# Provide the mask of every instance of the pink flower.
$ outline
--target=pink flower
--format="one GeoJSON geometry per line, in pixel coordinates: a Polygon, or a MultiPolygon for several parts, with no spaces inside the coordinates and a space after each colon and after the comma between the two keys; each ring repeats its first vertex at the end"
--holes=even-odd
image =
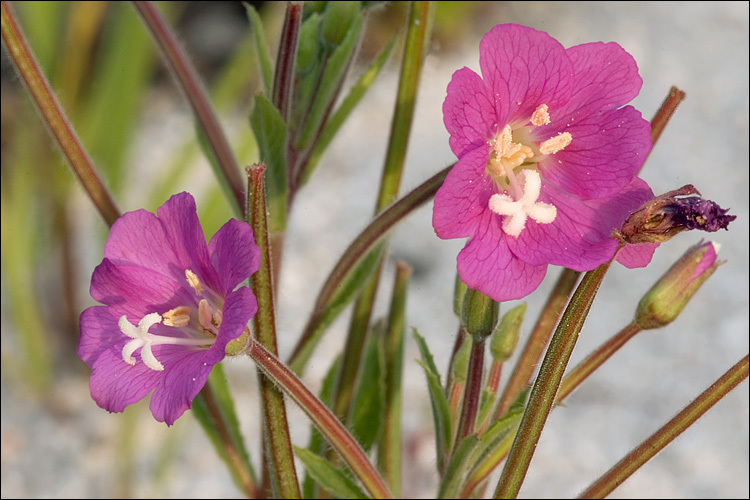
{"type": "Polygon", "coordinates": [[[144,210],[128,212],[115,222],[105,245],[103,262],[94,270],[90,291],[93,298],[105,305],[89,307],[81,315],[78,354],[92,369],[90,388],[92,397],[98,405],[111,412],[119,412],[152,392],[150,408],[155,418],[170,425],[181,416],[204,385],[213,366],[224,358],[229,342],[240,337],[257,309],[255,297],[247,286],[237,287],[259,268],[260,252],[253,239],[252,229],[245,223],[233,219],[224,224],[207,244],[197,216],[195,202],[189,193],[180,193],[172,197],[153,214],[144,210]]]}
{"type": "MultiPolygon", "coordinates": [[[[566,49],[548,34],[515,24],[497,25],[480,41],[480,76],[466,67],[454,72],[442,110],[452,149],[459,159],[435,197],[432,225],[440,239],[470,238],[457,259],[459,276],[466,285],[500,301],[522,298],[538,288],[550,263],[581,271],[590,270],[612,258],[618,245],[611,232],[620,227],[629,214],[654,195],[646,183],[635,176],[651,148],[650,127],[637,110],[625,104],[637,95],[642,84],[634,59],[616,43],[589,43],[566,49]]],[[[650,261],[655,245],[626,246],[617,258],[628,267],[643,267],[650,261]]]]}

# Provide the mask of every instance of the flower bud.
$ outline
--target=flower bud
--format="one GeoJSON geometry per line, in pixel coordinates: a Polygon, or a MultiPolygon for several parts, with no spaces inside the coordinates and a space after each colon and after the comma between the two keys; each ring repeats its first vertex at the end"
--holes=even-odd
{"type": "Polygon", "coordinates": [[[454,296],[453,309],[456,316],[460,319],[463,306],[463,301],[465,293],[467,289],[466,284],[462,282],[458,274],[456,274],[456,278],[454,288],[454,296]]]}
{"type": "Polygon", "coordinates": [[[468,288],[464,295],[461,313],[461,321],[467,332],[474,337],[486,337],[492,332],[497,322],[499,314],[499,303],[478,291],[468,288]]]}
{"type": "Polygon", "coordinates": [[[662,327],[673,321],[681,312],[690,299],[707,278],[715,271],[717,267],[726,261],[716,261],[717,255],[720,245],[713,242],[702,243],[702,239],[698,244],[690,248],[657,282],[641,300],[636,310],[635,321],[642,329],[652,329],[662,327]]]}
{"type": "Polygon", "coordinates": [[[510,358],[515,350],[519,340],[521,327],[526,309],[526,302],[513,308],[504,315],[494,330],[490,342],[490,352],[494,360],[503,362],[510,358]]]}
{"type": "Polygon", "coordinates": [[[359,13],[361,5],[359,1],[336,1],[327,3],[325,12],[321,28],[321,34],[326,43],[333,47],[338,46],[343,40],[347,32],[359,13]]]}

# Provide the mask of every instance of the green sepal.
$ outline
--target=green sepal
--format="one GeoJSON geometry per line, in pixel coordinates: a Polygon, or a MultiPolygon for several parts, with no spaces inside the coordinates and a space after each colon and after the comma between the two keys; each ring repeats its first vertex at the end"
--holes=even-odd
{"type": "Polygon", "coordinates": [[[300,447],[294,446],[294,451],[297,456],[304,464],[307,472],[318,484],[327,490],[336,498],[369,498],[346,473],[341,470],[334,467],[328,460],[305,449],[300,447]]]}
{"type": "Polygon", "coordinates": [[[266,167],[265,181],[266,187],[268,217],[268,226],[271,233],[283,232],[286,226],[286,218],[288,187],[287,160],[286,152],[287,128],[278,110],[268,98],[262,95],[256,95],[253,109],[250,115],[250,123],[259,148],[261,161],[265,163],[266,167]]]}
{"type": "MultiPolygon", "coordinates": [[[[209,384],[233,445],[238,452],[243,465],[256,483],[256,476],[247,451],[235,410],[235,406],[230,391],[221,363],[214,366],[209,375],[208,384],[209,384]]],[[[214,425],[204,398],[200,394],[193,400],[192,409],[194,415],[203,428],[218,454],[227,466],[233,479],[242,492],[246,487],[237,474],[226,448],[218,431],[214,425]]]]}
{"type": "Polygon", "coordinates": [[[428,347],[423,337],[419,335],[416,329],[413,329],[413,335],[417,343],[422,359],[417,361],[423,368],[427,377],[428,389],[432,408],[436,439],[437,468],[440,475],[445,470],[447,453],[451,445],[451,439],[452,433],[450,412],[449,405],[440,380],[440,376],[428,347]]]}

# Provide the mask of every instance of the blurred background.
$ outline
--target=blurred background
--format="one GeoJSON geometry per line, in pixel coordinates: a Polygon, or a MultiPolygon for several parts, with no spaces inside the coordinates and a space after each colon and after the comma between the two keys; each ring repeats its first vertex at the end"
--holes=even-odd
{"type": "MultiPolygon", "coordinates": [[[[454,161],[442,122],[441,106],[452,72],[464,65],[478,71],[478,39],[496,23],[519,23],[549,32],[566,47],[593,41],[616,41],[636,58],[645,85],[633,104],[650,120],[673,84],[687,94],[640,174],[658,194],[690,183],[738,217],[729,230],[711,234],[683,233],[661,246],[648,268],[636,270],[613,267],[604,283],[570,362],[574,364],[630,321],[637,301],[670,264],[702,237],[721,243],[720,258],[728,260],[703,286],[681,317],[664,329],[642,333],[602,367],[550,417],[520,495],[526,497],[574,496],[687,404],[748,352],[748,215],[748,59],[748,4],[744,2],[438,2],[432,44],[423,72],[402,188],[403,194],[454,161]]],[[[115,416],[97,407],[88,394],[88,368],[75,356],[78,314],[93,303],[88,293],[90,275],[100,261],[107,230],[53,145],[2,50],[2,447],[1,497],[241,497],[190,411],[171,428],[152,420],[146,400],[115,416]]],[[[191,113],[130,4],[118,2],[20,2],[13,5],[34,51],[123,212],[142,207],[153,211],[174,193],[188,189],[196,197],[205,233],[210,236],[232,214],[197,143],[191,113]]],[[[284,359],[295,344],[321,284],[344,249],[372,217],[396,93],[400,49],[329,148],[312,180],[298,195],[290,217],[280,284],[279,347],[284,359]]],[[[612,498],[748,498],[749,387],[746,381],[613,493],[612,498]]],[[[258,150],[247,123],[253,95],[260,89],[245,9],[240,2],[160,2],[206,83],[241,165],[258,160],[258,150]]],[[[414,269],[408,304],[408,323],[426,337],[441,371],[445,371],[458,323],[451,310],[456,255],[464,242],[438,240],[431,227],[430,202],[402,223],[392,235],[390,258],[406,260],[414,269]]],[[[434,497],[437,493],[431,413],[415,344],[407,336],[404,382],[405,497],[434,497]]],[[[404,31],[407,3],[394,1],[373,8],[350,79],[356,79],[395,32],[404,31]]],[[[246,440],[257,466],[259,430],[255,371],[251,363],[232,358],[226,364],[246,440]]],[[[346,311],[324,337],[304,377],[314,390],[344,340],[349,315],[346,311]]],[[[273,57],[285,3],[259,2],[258,7],[273,57]]],[[[547,281],[529,297],[525,333],[529,331],[560,269],[550,267],[547,281]]],[[[299,408],[289,408],[294,444],[306,445],[310,424],[299,408]]],[[[387,265],[375,314],[386,314],[393,272],[387,265]]]]}

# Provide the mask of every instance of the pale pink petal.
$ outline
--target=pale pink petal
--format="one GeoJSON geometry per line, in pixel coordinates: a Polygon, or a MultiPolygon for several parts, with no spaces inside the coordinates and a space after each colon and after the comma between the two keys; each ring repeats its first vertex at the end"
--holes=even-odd
{"type": "Polygon", "coordinates": [[[573,90],[572,83],[573,67],[562,45],[546,33],[516,24],[504,24],[493,27],[480,41],[480,65],[483,79],[494,97],[495,112],[498,117],[507,117],[508,122],[519,119],[528,120],[536,108],[541,104],[546,104],[553,110],[567,102],[573,90]]]}
{"type": "Polygon", "coordinates": [[[523,298],[537,288],[545,276],[547,265],[531,266],[518,259],[510,250],[506,244],[506,237],[494,220],[495,216],[488,211],[477,232],[457,256],[457,270],[462,281],[470,288],[477,290],[499,302],[523,298]]]}
{"type": "Polygon", "coordinates": [[[489,150],[489,146],[485,145],[465,154],[451,170],[443,184],[436,194],[434,202],[433,217],[433,226],[438,237],[445,239],[472,236],[479,223],[479,219],[488,208],[488,200],[495,192],[492,182],[484,173],[489,150]]]}
{"type": "Polygon", "coordinates": [[[223,295],[227,295],[238,285],[259,269],[260,265],[260,250],[255,243],[252,230],[248,224],[231,218],[214,235],[211,239],[208,246],[211,261],[218,274],[222,287],[218,290],[223,295]]]}
{"type": "Polygon", "coordinates": [[[653,255],[656,249],[660,245],[657,243],[642,243],[633,245],[629,244],[618,251],[616,259],[618,262],[629,269],[646,267],[651,261],[653,255]]]}
{"type": "Polygon", "coordinates": [[[454,154],[460,158],[467,152],[487,143],[504,124],[505,116],[497,117],[494,111],[493,98],[489,89],[475,72],[465,67],[455,72],[447,88],[447,95],[443,105],[443,115],[446,128],[450,135],[449,143],[454,154]]]}
{"type": "Polygon", "coordinates": [[[627,186],[643,164],[651,148],[650,125],[639,112],[630,106],[584,117],[565,129],[572,135],[572,142],[564,149],[548,157],[538,165],[543,178],[562,189],[583,199],[598,198],[614,194],[627,186]]]}

